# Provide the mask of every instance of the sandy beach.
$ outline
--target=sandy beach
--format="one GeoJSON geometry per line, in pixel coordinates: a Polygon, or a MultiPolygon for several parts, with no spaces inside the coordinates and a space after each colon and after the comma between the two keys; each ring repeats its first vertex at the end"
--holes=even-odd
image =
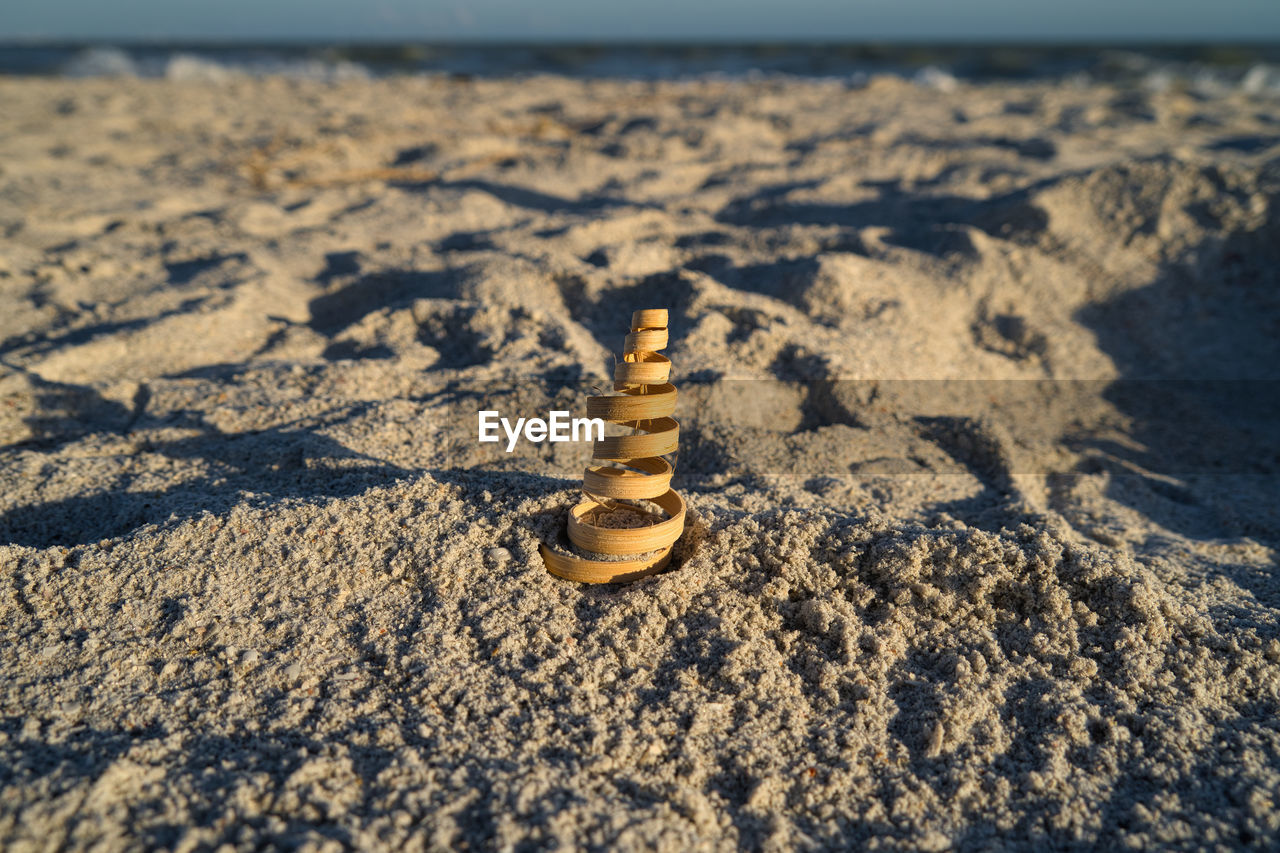
{"type": "Polygon", "coordinates": [[[622,79],[414,77],[325,81],[193,74],[189,80],[0,78],[0,729],[0,848],[11,850],[839,849],[1274,849],[1280,838],[1280,94],[1044,81],[969,83],[950,77],[622,79]],[[545,572],[537,545],[561,534],[591,450],[587,444],[479,444],[477,411],[544,417],[607,387],[632,310],[667,307],[681,434],[675,484],[690,506],[672,570],[626,586],[571,584],[545,572]]]}

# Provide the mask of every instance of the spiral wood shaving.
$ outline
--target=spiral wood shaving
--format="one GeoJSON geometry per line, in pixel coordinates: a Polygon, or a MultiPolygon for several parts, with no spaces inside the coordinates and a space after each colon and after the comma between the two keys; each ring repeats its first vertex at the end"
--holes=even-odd
{"type": "Polygon", "coordinates": [[[675,467],[662,456],[677,451],[679,425],[672,417],[678,392],[669,381],[671,362],[657,352],[668,345],[668,312],[664,308],[635,311],[625,340],[623,361],[615,367],[615,395],[588,397],[587,415],[632,428],[633,435],[606,436],[595,443],[592,459],[614,464],[594,464],[586,468],[583,483],[584,498],[569,512],[568,531],[571,542],[581,550],[630,559],[597,560],[556,552],[544,544],[540,549],[549,572],[567,579],[591,583],[626,582],[657,572],[669,564],[673,545],[684,530],[685,501],[669,486],[675,467]],[[600,523],[605,515],[617,520],[620,513],[635,513],[638,527],[605,526],[600,523]],[[664,510],[665,516],[624,501],[648,501],[664,510]]]}

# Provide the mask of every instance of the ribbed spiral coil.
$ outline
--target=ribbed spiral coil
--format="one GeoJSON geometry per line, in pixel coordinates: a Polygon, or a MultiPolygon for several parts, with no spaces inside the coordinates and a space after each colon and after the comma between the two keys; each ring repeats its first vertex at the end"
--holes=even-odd
{"type": "Polygon", "coordinates": [[[614,390],[621,394],[588,397],[587,415],[633,429],[631,435],[607,436],[595,442],[592,459],[607,464],[592,464],[584,471],[583,498],[569,513],[568,530],[570,541],[581,550],[630,559],[598,560],[562,553],[543,545],[540,549],[549,572],[566,579],[592,583],[627,582],[657,572],[669,564],[673,546],[683,531],[686,511],[683,499],[669,486],[675,469],[663,456],[677,451],[679,426],[673,418],[678,393],[670,381],[671,362],[657,351],[666,348],[668,313],[664,308],[635,311],[624,345],[623,360],[615,367],[614,390]],[[616,519],[619,513],[635,513],[639,526],[619,527],[599,523],[604,515],[616,519]],[[647,501],[662,509],[663,516],[637,505],[621,501],[647,501]]]}

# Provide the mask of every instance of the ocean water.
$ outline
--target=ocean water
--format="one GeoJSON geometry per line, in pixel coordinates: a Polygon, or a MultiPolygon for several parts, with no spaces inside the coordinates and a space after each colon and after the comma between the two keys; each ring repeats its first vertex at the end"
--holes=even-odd
{"type": "Polygon", "coordinates": [[[0,43],[0,74],[51,76],[129,76],[218,82],[245,75],[279,75],[336,82],[401,74],[502,77],[549,73],[586,77],[645,79],[783,76],[828,78],[856,83],[876,74],[897,74],[930,86],[946,88],[960,81],[1058,79],[1079,83],[1100,82],[1160,89],[1179,87],[1207,96],[1238,92],[1280,94],[1280,44],[1212,45],[963,44],[564,44],[231,44],[150,42],[138,44],[45,43],[0,43]]]}

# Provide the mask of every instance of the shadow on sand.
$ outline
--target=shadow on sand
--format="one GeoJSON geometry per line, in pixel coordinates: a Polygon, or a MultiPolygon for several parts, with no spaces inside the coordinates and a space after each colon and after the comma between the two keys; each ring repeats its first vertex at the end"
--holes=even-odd
{"type": "Polygon", "coordinates": [[[1167,264],[1150,284],[1080,310],[1076,319],[1095,333],[1098,343],[1123,374],[1103,391],[1103,397],[1130,419],[1127,444],[1091,439],[1073,449],[1092,452],[1083,465],[1086,471],[1106,470],[1113,476],[1107,496],[1132,507],[1170,530],[1198,540],[1249,536],[1273,547],[1280,545],[1280,383],[1280,221],[1274,215],[1255,231],[1232,233],[1224,240],[1198,248],[1195,262],[1167,264]]]}
{"type": "MultiPolygon", "coordinates": [[[[165,425],[184,430],[199,430],[197,435],[161,442],[147,441],[138,451],[200,464],[201,475],[162,489],[132,489],[130,475],[120,471],[109,489],[15,508],[0,516],[0,541],[35,547],[72,546],[118,536],[144,525],[194,517],[206,512],[223,513],[239,503],[270,503],[291,498],[329,498],[350,496],[405,476],[412,472],[352,451],[331,438],[315,433],[315,427],[285,426],[231,433],[222,431],[197,414],[187,412],[169,420],[165,425]]],[[[118,404],[101,399],[88,387],[68,386],[58,390],[77,399],[87,412],[119,415],[111,424],[96,418],[84,430],[128,430],[131,420],[118,404]]],[[[354,417],[360,412],[351,408],[329,424],[354,417]]],[[[45,444],[71,440],[75,431],[45,444]]]]}

